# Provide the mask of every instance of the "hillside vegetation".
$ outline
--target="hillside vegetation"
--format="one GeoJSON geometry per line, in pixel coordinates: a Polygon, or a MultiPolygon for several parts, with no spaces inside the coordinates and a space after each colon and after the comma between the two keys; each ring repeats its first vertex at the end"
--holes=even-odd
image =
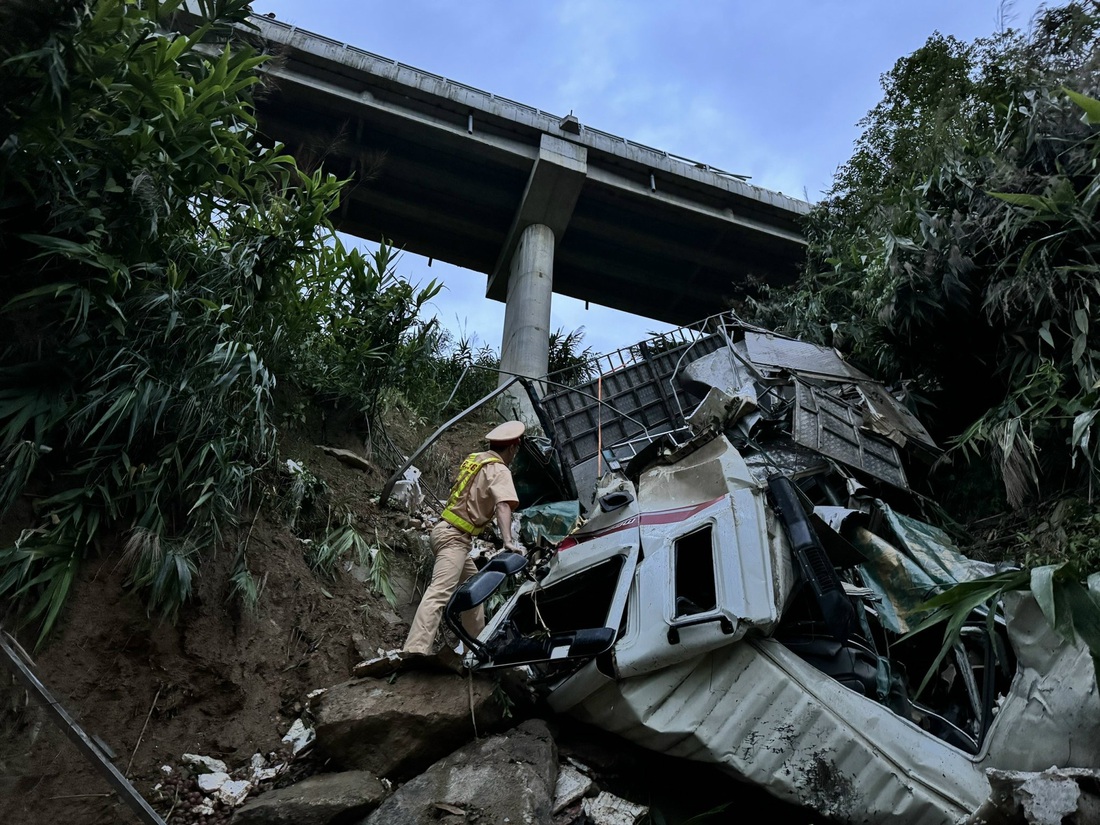
{"type": "MultiPolygon", "coordinates": [[[[370,254],[344,246],[329,220],[345,185],[322,170],[308,172],[257,132],[253,103],[265,58],[243,43],[228,44],[231,25],[248,25],[245,0],[206,0],[206,23],[189,34],[172,33],[179,0],[47,0],[7,5],[0,46],[0,245],[6,264],[0,274],[0,518],[21,530],[0,553],[0,591],[7,617],[34,624],[41,641],[57,621],[84,562],[112,552],[150,612],[172,618],[191,596],[205,562],[226,547],[233,563],[217,567],[242,605],[254,607],[260,591],[246,545],[228,536],[274,489],[291,502],[308,498],[314,478],[277,473],[280,431],[318,407],[352,415],[370,450],[390,449],[380,424],[397,404],[409,420],[436,422],[492,387],[497,354],[454,339],[423,313],[439,284],[412,285],[397,275],[395,250],[385,244],[370,254]]],[[[1010,542],[1031,564],[1071,561],[1057,576],[1081,582],[1100,564],[1099,512],[1091,493],[1100,473],[1100,346],[1093,304],[1100,302],[1097,207],[1100,200],[1100,4],[1090,0],[1043,11],[1027,33],[1010,29],[970,44],[937,35],[883,76],[884,99],[868,115],[854,153],[808,221],[809,254],[804,275],[795,288],[762,296],[745,309],[756,321],[837,347],[878,377],[905,388],[949,456],[931,475],[931,492],[959,519],[1016,510],[1010,542]]],[[[321,567],[368,544],[350,511],[328,515],[321,567]]],[[[551,363],[577,378],[589,369],[579,333],[556,333],[551,363]]]]}

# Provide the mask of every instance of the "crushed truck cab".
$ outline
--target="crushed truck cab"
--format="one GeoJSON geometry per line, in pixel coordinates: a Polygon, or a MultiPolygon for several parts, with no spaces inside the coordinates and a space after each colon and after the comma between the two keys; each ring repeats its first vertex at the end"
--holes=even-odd
{"type": "MultiPolygon", "coordinates": [[[[1029,598],[1014,598],[1002,613],[975,612],[956,646],[940,659],[938,638],[905,635],[922,618],[921,603],[947,586],[993,573],[992,566],[965,558],[942,531],[918,517],[919,502],[908,489],[908,471],[939,451],[920,423],[882,386],[846,363],[834,352],[719,317],[676,340],[642,344],[593,385],[531,395],[546,435],[527,463],[542,479],[529,485],[520,511],[542,558],[530,567],[504,554],[458,589],[444,616],[461,636],[459,615],[508,582],[520,583],[477,639],[467,639],[467,666],[480,670],[521,666],[531,687],[553,708],[666,754],[710,762],[785,799],[848,822],[957,822],[974,811],[989,794],[985,769],[1032,770],[1100,765],[1100,701],[1088,651],[1060,640],[1029,598]],[[924,693],[916,687],[935,668],[924,693]]],[[[525,488],[521,461],[516,486],[525,488]]]]}

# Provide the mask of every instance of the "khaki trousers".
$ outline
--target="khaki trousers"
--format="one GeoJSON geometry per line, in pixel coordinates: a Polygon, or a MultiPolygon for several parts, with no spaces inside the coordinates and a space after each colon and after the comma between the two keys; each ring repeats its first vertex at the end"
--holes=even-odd
{"type": "MultiPolygon", "coordinates": [[[[427,654],[431,653],[444,608],[457,587],[477,571],[476,565],[468,556],[472,539],[470,535],[441,520],[431,531],[431,544],[435,557],[432,579],[425,592],[416,613],[403,649],[408,652],[427,654]]],[[[461,618],[464,629],[473,637],[477,637],[485,626],[483,606],[478,607],[462,614],[461,618]]]]}

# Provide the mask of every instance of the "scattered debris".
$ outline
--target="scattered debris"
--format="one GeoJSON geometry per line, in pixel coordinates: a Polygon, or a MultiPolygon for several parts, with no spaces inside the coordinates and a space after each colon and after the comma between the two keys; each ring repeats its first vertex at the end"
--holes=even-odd
{"type": "Polygon", "coordinates": [[[194,754],[184,753],[181,758],[184,764],[188,765],[200,773],[228,773],[228,768],[225,762],[211,757],[194,754]]]}
{"type": "Polygon", "coordinates": [[[636,825],[648,811],[647,807],[630,802],[607,792],[600,792],[596,797],[584,800],[583,809],[594,825],[636,825]]]}
{"type": "Polygon", "coordinates": [[[230,778],[227,772],[218,771],[210,773],[202,773],[198,775],[197,782],[199,789],[205,793],[211,794],[219,790],[230,778]]]}
{"type": "Polygon", "coordinates": [[[1100,822],[1100,769],[1065,769],[1051,768],[1041,772],[1005,771],[991,769],[988,774],[991,791],[989,799],[966,821],[965,825],[1085,825],[1100,822]]]}
{"type": "Polygon", "coordinates": [[[303,719],[299,717],[292,725],[281,741],[286,744],[290,745],[292,753],[296,756],[313,743],[315,736],[315,731],[305,723],[303,719]]]}
{"type": "Polygon", "coordinates": [[[596,786],[592,779],[569,765],[563,765],[559,770],[555,791],[552,813],[557,814],[584,797],[588,796],[596,791],[596,786]]]}
{"type": "Polygon", "coordinates": [[[423,493],[420,486],[421,471],[414,466],[410,466],[404,472],[403,477],[394,484],[391,495],[392,504],[398,508],[414,515],[420,508],[423,501],[423,493]]]}

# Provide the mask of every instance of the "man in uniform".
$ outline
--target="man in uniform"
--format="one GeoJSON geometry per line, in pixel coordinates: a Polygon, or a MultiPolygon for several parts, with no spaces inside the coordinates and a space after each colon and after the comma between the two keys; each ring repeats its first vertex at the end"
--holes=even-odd
{"type": "MultiPolygon", "coordinates": [[[[418,608],[403,649],[404,656],[431,653],[444,608],[457,587],[478,570],[469,555],[473,537],[480,534],[495,515],[506,550],[523,553],[523,549],[513,542],[511,524],[513,511],[519,502],[509,467],[517,454],[525,428],[522,422],[509,420],[484,436],[489,443],[489,450],[469,455],[459,468],[459,474],[441,518],[432,531],[431,544],[435,559],[432,578],[418,608]]],[[[472,636],[476,638],[484,627],[484,609],[480,606],[462,615],[463,627],[472,636]]]]}

